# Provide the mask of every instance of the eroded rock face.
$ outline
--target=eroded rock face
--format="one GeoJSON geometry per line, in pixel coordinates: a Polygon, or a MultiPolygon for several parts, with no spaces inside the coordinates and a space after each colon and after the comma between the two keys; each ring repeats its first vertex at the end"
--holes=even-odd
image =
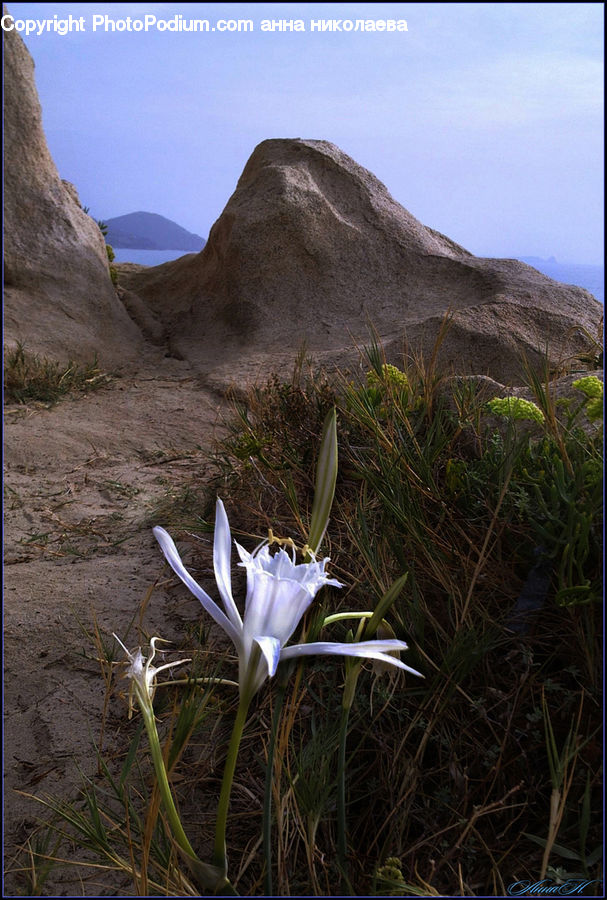
{"type": "Polygon", "coordinates": [[[594,335],[598,330],[603,307],[585,290],[557,283],[520,261],[477,258],[446,237],[420,223],[392,198],[383,184],[334,145],[323,141],[283,139],[265,141],[254,150],[233,194],[213,228],[203,251],[154,268],[131,273],[124,285],[142,296],[171,332],[173,347],[204,370],[216,363],[227,370],[248,355],[267,354],[270,362],[285,351],[298,349],[303,341],[322,358],[352,344],[352,338],[366,341],[371,323],[384,341],[390,361],[402,361],[402,351],[430,353],[448,309],[453,313],[452,324],[442,345],[439,361],[446,370],[487,375],[506,382],[520,379],[522,353],[537,367],[547,345],[553,366],[586,350],[590,343],[582,329],[594,335]]]}
{"type": "Polygon", "coordinates": [[[61,180],[49,152],[42,126],[41,111],[35,84],[33,62],[20,36],[15,31],[4,34],[4,189],[5,341],[20,341],[30,350],[58,359],[91,360],[96,352],[104,365],[116,365],[133,359],[142,351],[143,343],[139,330],[132,322],[116,294],[110,278],[104,240],[96,223],[81,209],[75,187],[61,180]]]}

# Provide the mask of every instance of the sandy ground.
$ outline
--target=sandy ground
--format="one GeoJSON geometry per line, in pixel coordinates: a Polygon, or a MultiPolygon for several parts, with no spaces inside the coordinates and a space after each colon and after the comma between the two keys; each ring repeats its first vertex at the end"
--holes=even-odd
{"type": "MultiPolygon", "coordinates": [[[[182,484],[195,472],[199,478],[205,461],[201,448],[209,448],[220,432],[225,407],[220,394],[203,387],[185,362],[165,358],[155,366],[114,380],[107,388],[88,395],[65,399],[50,409],[39,406],[5,407],[5,688],[5,850],[7,861],[4,897],[27,893],[26,884],[16,870],[25,860],[14,855],[31,834],[44,809],[24,794],[70,797],[82,780],[78,770],[91,775],[97,767],[92,743],[99,740],[105,689],[93,633],[95,621],[103,640],[111,643],[111,632],[128,635],[127,644],[136,647],[142,634],[178,639],[186,622],[200,617],[199,603],[180,590],[167,590],[172,583],[148,523],[151,510],[171,486],[182,484]]],[[[53,894],[69,896],[95,895],[97,888],[80,883],[78,875],[68,873],[53,882],[53,894]]],[[[115,727],[104,735],[104,747],[121,741],[115,727]]]]}

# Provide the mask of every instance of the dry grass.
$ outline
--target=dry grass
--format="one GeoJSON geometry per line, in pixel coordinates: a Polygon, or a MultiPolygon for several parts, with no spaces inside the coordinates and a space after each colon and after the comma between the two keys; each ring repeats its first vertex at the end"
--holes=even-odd
{"type": "Polygon", "coordinates": [[[89,364],[80,366],[71,361],[64,365],[29,352],[19,342],[15,348],[6,353],[4,364],[4,401],[22,404],[34,401],[52,405],[68,394],[87,392],[98,389],[108,384],[112,377],[99,369],[96,358],[89,364]]]}

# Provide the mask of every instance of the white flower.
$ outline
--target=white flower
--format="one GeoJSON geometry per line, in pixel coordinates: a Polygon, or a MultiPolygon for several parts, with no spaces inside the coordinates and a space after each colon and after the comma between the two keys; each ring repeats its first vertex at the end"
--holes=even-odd
{"type": "Polygon", "coordinates": [[[156,686],[155,679],[158,672],[190,661],[189,658],[167,663],[157,667],[151,665],[156,653],[156,642],[163,639],[153,636],[150,641],[151,651],[147,661],[143,655],[140,646],[135,653],[131,653],[115,633],[113,635],[127,655],[130,665],[126,674],[131,680],[138,700],[147,707],[151,704],[156,686]]]}
{"type": "Polygon", "coordinates": [[[185,568],[173,540],[163,528],[157,526],[153,531],[170,566],[234,643],[239,659],[239,682],[241,693],[254,694],[267,678],[274,675],[280,661],[313,654],[333,654],[367,658],[389,663],[415,674],[420,674],[389,654],[394,651],[407,649],[407,644],[399,640],[377,640],[349,643],[316,642],[285,646],[322,585],[343,586],[336,580],[328,577],[324,567],[329,559],[296,565],[294,549],[292,558],[281,548],[272,556],[266,541],[251,554],[235,542],[243,566],[248,574],[244,618],[240,615],[232,594],[231,583],[231,538],[228,520],[222,501],[217,499],[214,547],[214,568],[217,585],[224,607],[225,613],[198,584],[185,568]]]}

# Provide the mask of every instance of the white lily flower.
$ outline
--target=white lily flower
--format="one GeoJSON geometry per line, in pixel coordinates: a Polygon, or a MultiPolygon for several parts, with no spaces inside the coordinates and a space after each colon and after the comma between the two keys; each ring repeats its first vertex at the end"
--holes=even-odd
{"type": "Polygon", "coordinates": [[[130,664],[126,674],[131,679],[137,697],[145,706],[149,706],[153,698],[155,690],[155,679],[158,672],[192,661],[188,659],[184,659],[167,663],[157,667],[151,665],[156,653],[156,642],[163,639],[153,636],[150,641],[150,654],[147,661],[143,655],[140,646],[134,654],[128,650],[118,636],[114,632],[113,636],[118,642],[126,654],[130,664]]]}
{"type": "Polygon", "coordinates": [[[233,598],[231,586],[231,538],[228,520],[222,501],[217,499],[214,546],[214,568],[216,581],[225,611],[221,609],[190,575],[183,564],[173,540],[163,528],[155,527],[153,531],[170,566],[212,617],[224,630],[234,643],[239,659],[239,682],[241,694],[254,695],[267,678],[274,676],[279,662],[307,655],[323,655],[334,654],[378,660],[398,667],[417,675],[421,675],[389,653],[409,649],[405,642],[396,639],[343,643],[324,642],[306,643],[285,647],[320,588],[325,585],[342,586],[336,579],[329,578],[324,569],[329,559],[296,564],[294,549],[291,557],[282,547],[272,556],[265,541],[250,554],[235,541],[242,565],[247,570],[247,588],[244,619],[240,614],[233,598]]]}

